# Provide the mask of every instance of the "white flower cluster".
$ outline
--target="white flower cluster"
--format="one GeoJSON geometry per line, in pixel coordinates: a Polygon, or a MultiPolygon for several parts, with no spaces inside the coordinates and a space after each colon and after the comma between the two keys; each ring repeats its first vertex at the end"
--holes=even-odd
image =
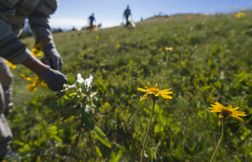
{"type": "Polygon", "coordinates": [[[62,92],[67,92],[74,89],[79,89],[79,91],[84,91],[82,90],[89,91],[91,89],[92,85],[91,85],[93,81],[93,77],[91,74],[88,78],[84,79],[83,78],[81,74],[79,72],[77,75],[77,78],[75,82],[71,85],[65,84],[64,86],[64,90],[63,88],[62,92]]]}
{"type": "Polygon", "coordinates": [[[76,96],[78,99],[80,106],[81,104],[84,109],[85,107],[85,111],[91,113],[95,111],[96,106],[94,105],[94,101],[98,99],[94,96],[96,96],[97,92],[93,92],[91,91],[93,79],[93,77],[91,74],[88,78],[84,79],[80,73],[78,73],[76,79],[76,81],[71,85],[66,84],[64,85],[64,89],[61,91],[68,95],[76,96]]]}

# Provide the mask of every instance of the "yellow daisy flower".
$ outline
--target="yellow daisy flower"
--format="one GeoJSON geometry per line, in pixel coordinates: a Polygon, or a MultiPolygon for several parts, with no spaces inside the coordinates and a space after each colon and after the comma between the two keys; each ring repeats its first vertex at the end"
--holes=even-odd
{"type": "Polygon", "coordinates": [[[21,77],[22,78],[27,81],[32,81],[34,79],[32,77],[26,76],[26,75],[21,73],[20,75],[21,77]]]}
{"type": "Polygon", "coordinates": [[[146,86],[143,88],[138,88],[137,90],[141,92],[145,93],[144,96],[143,95],[140,99],[140,101],[146,100],[149,95],[153,97],[161,97],[165,99],[170,100],[172,99],[172,95],[171,97],[172,91],[170,89],[166,89],[162,90],[158,88],[158,84],[157,83],[154,87],[149,83],[148,82],[147,86],[146,86]]]}
{"type": "Polygon", "coordinates": [[[96,35],[96,40],[99,41],[100,40],[100,36],[98,35],[96,35]]]}
{"type": "Polygon", "coordinates": [[[173,47],[165,47],[164,50],[167,51],[173,51],[173,47]]]}
{"type": "Polygon", "coordinates": [[[36,82],[33,82],[29,84],[25,87],[31,92],[35,92],[37,90],[37,86],[36,82]]]}
{"type": "Polygon", "coordinates": [[[32,51],[32,55],[38,57],[39,57],[43,56],[43,52],[41,50],[37,48],[33,48],[32,51]]]}
{"type": "Polygon", "coordinates": [[[20,74],[21,77],[25,80],[29,82],[27,86],[27,89],[31,92],[33,92],[37,90],[39,88],[37,87],[41,87],[43,88],[47,86],[46,83],[37,76],[31,76],[33,77],[27,76],[24,74],[20,74]]]}
{"type": "Polygon", "coordinates": [[[158,50],[163,51],[165,52],[166,51],[173,51],[174,50],[173,47],[162,47],[158,50]]]}
{"type": "Polygon", "coordinates": [[[246,116],[245,112],[241,111],[238,111],[239,107],[233,107],[230,105],[229,105],[226,107],[221,104],[222,103],[216,102],[210,106],[213,106],[211,107],[210,108],[210,112],[215,113],[219,113],[219,117],[224,119],[230,117],[232,117],[238,120],[242,121],[244,120],[240,117],[242,117],[246,116]]]}
{"type": "Polygon", "coordinates": [[[9,67],[11,67],[9,68],[13,70],[16,69],[16,65],[11,63],[12,62],[10,62],[6,60],[5,59],[5,64],[9,67]]]}
{"type": "Polygon", "coordinates": [[[237,18],[241,18],[246,16],[247,15],[243,12],[239,12],[235,14],[236,19],[237,18]]]}
{"type": "Polygon", "coordinates": [[[36,57],[40,57],[43,56],[44,53],[43,53],[42,49],[42,45],[40,43],[36,43],[32,49],[31,52],[32,50],[32,55],[36,57]]]}

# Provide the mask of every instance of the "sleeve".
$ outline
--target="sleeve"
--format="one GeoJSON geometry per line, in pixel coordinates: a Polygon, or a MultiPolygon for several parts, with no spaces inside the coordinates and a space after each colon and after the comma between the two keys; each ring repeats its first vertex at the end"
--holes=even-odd
{"type": "Polygon", "coordinates": [[[55,46],[52,35],[51,29],[49,23],[49,19],[51,14],[56,10],[57,6],[57,0],[41,0],[40,4],[37,7],[29,17],[29,22],[32,30],[35,37],[36,43],[41,43],[43,48],[44,47],[45,47],[50,50],[53,48],[55,48],[55,46]]]}
{"type": "Polygon", "coordinates": [[[17,64],[21,63],[27,59],[31,57],[30,51],[27,49],[26,48],[24,44],[19,40],[17,36],[13,33],[11,25],[10,25],[0,18],[0,57],[2,57],[6,59],[15,64],[17,64]]]}
{"type": "Polygon", "coordinates": [[[55,12],[57,8],[57,0],[40,0],[39,4],[37,6],[33,12],[32,15],[41,16],[47,17],[55,12]]]}
{"type": "Polygon", "coordinates": [[[47,39],[52,40],[52,34],[51,29],[49,23],[49,17],[41,16],[37,16],[31,15],[33,16],[29,16],[29,23],[36,40],[37,41],[44,40],[42,39],[47,39]]]}
{"type": "Polygon", "coordinates": [[[21,0],[0,0],[0,8],[3,9],[10,9],[14,8],[14,6],[21,0]]]}
{"type": "Polygon", "coordinates": [[[15,5],[17,4],[19,0],[0,0],[0,16],[10,15],[14,15],[16,11],[15,5]]]}
{"type": "Polygon", "coordinates": [[[34,36],[35,36],[35,40],[36,44],[40,45],[42,48],[45,54],[49,54],[52,50],[56,50],[55,44],[53,38],[51,30],[49,23],[49,18],[45,17],[34,16],[30,16],[29,18],[29,22],[34,36]]]}

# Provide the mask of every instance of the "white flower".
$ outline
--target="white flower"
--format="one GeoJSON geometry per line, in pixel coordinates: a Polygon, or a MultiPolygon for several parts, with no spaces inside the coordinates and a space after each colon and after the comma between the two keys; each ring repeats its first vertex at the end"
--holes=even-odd
{"type": "MultiPolygon", "coordinates": [[[[70,92],[76,90],[77,90],[77,92],[81,93],[86,92],[90,90],[92,86],[91,85],[93,81],[93,77],[91,74],[88,78],[84,79],[83,78],[81,74],[79,72],[77,75],[76,81],[71,85],[65,84],[64,86],[64,90],[63,88],[62,92],[70,92]]],[[[93,97],[95,95],[94,93],[93,97]]]]}
{"type": "Polygon", "coordinates": [[[80,73],[77,74],[77,78],[76,82],[81,85],[81,84],[85,84],[85,80],[83,78],[80,73]]]}
{"type": "Polygon", "coordinates": [[[89,78],[83,79],[83,78],[79,72],[77,75],[77,78],[76,83],[80,85],[84,85],[87,89],[91,88],[91,84],[93,80],[93,76],[91,75],[90,74],[89,78]]]}
{"type": "Polygon", "coordinates": [[[91,88],[91,84],[93,80],[93,76],[91,75],[90,74],[89,78],[85,79],[84,82],[84,83],[87,88],[91,88]]]}

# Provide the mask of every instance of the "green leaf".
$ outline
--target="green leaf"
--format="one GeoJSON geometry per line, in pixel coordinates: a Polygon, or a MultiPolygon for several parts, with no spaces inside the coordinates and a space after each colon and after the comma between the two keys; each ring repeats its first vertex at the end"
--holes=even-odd
{"type": "Polygon", "coordinates": [[[93,131],[96,138],[102,143],[108,147],[111,148],[111,144],[109,140],[106,135],[99,127],[95,126],[94,129],[94,131],[93,131]]]}
{"type": "Polygon", "coordinates": [[[113,152],[112,151],[111,158],[109,161],[110,162],[118,162],[122,156],[122,155],[124,151],[124,149],[121,150],[116,154],[113,152]]]}
{"type": "Polygon", "coordinates": [[[103,155],[99,147],[97,146],[95,146],[95,151],[98,156],[98,157],[103,158],[103,155]]]}

